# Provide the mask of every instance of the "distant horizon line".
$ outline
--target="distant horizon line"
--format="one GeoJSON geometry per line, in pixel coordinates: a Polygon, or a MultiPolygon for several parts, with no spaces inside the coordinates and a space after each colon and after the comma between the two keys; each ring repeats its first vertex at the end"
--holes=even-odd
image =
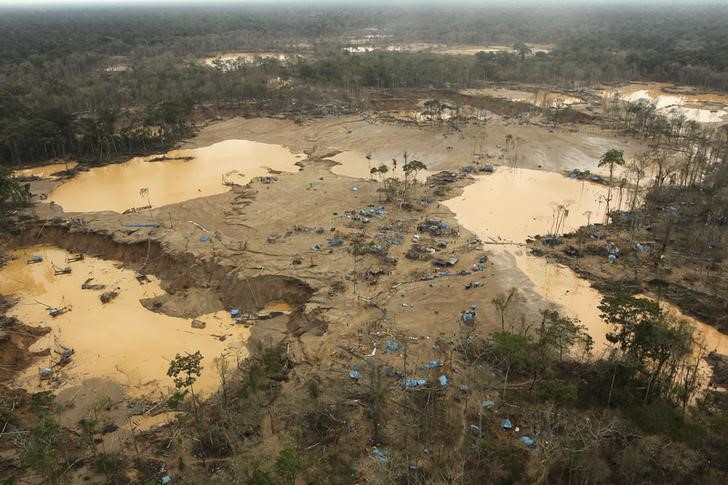
{"type": "Polygon", "coordinates": [[[728,0],[560,0],[498,0],[485,2],[481,0],[364,0],[357,2],[340,0],[169,0],[0,0],[0,8],[8,7],[24,9],[30,9],[54,7],[108,7],[141,6],[151,7],[160,6],[203,6],[207,7],[245,5],[297,5],[306,7],[327,6],[338,6],[342,8],[416,6],[441,6],[464,5],[482,8],[495,7],[506,7],[517,8],[529,5],[541,7],[608,6],[642,7],[666,5],[679,7],[680,6],[701,5],[705,6],[718,5],[728,5],[728,0]]]}

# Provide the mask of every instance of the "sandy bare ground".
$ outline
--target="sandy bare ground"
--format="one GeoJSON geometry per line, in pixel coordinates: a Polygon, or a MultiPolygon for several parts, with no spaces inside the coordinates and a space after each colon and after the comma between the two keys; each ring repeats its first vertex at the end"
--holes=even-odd
{"type": "Polygon", "coordinates": [[[469,123],[459,132],[444,124],[425,126],[404,125],[365,120],[358,116],[324,118],[307,121],[299,125],[290,120],[266,118],[235,118],[213,123],[201,129],[198,135],[182,145],[183,148],[203,147],[228,139],[243,139],[284,145],[295,152],[305,151],[319,155],[334,150],[369,153],[376,159],[402,158],[403,151],[407,151],[411,158],[422,160],[433,170],[454,169],[473,162],[475,152],[483,155],[483,159],[495,164],[509,164],[514,158],[518,167],[556,171],[578,168],[595,171],[598,158],[610,148],[624,149],[627,159],[645,152],[646,147],[634,141],[613,137],[610,133],[597,131],[595,127],[583,127],[588,133],[573,132],[566,128],[551,129],[537,125],[520,124],[493,115],[491,120],[480,124],[469,123]],[[516,147],[501,160],[502,149],[506,147],[506,135],[512,135],[516,147]]]}

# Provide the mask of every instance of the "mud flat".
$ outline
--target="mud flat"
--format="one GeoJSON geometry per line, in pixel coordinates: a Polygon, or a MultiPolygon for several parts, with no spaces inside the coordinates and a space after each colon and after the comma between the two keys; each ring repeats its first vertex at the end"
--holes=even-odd
{"type": "Polygon", "coordinates": [[[135,207],[145,206],[149,203],[156,207],[175,203],[194,198],[218,194],[229,190],[224,183],[244,185],[256,176],[263,176],[279,171],[293,172],[299,169],[294,164],[303,155],[296,155],[282,146],[234,139],[224,141],[202,148],[171,151],[163,156],[139,157],[123,163],[94,168],[61,185],[51,192],[49,199],[62,207],[67,212],[90,212],[108,210],[119,212],[135,207]]]}
{"type": "Polygon", "coordinates": [[[51,178],[54,173],[72,169],[78,166],[78,162],[73,161],[66,163],[56,163],[21,169],[17,170],[13,172],[16,177],[32,177],[51,178]]]}
{"type": "MultiPolygon", "coordinates": [[[[330,158],[339,164],[332,167],[331,170],[334,174],[355,178],[361,178],[363,179],[372,178],[379,181],[379,176],[371,173],[371,168],[378,168],[383,165],[389,169],[384,178],[393,177],[403,179],[405,175],[403,169],[404,163],[403,159],[398,160],[398,165],[396,169],[392,159],[374,158],[359,152],[342,152],[330,158]]],[[[428,170],[422,170],[417,174],[416,179],[419,182],[424,182],[429,176],[434,174],[435,172],[428,170]]]]}
{"type": "Polygon", "coordinates": [[[31,392],[49,389],[59,391],[79,385],[90,378],[110,379],[120,384],[128,395],[137,396],[171,387],[172,382],[166,374],[169,362],[176,354],[200,350],[205,357],[203,372],[195,385],[201,394],[208,394],[220,385],[213,360],[225,354],[227,359],[245,358],[246,353],[244,344],[250,334],[248,328],[234,323],[226,311],[213,312],[197,317],[206,324],[204,329],[192,328],[190,319],[172,317],[150,311],[143,307],[139,300],[165,295],[157,278],[148,275],[150,281],[142,284],[136,279],[134,271],[121,268],[119,263],[87,256],[81,261],[67,262],[70,252],[51,246],[35,246],[12,252],[14,259],[0,270],[0,293],[13,295],[20,300],[8,313],[28,326],[48,327],[52,330],[42,337],[30,348],[31,352],[50,348],[50,355],[40,359],[18,376],[14,384],[31,392]],[[58,365],[64,349],[74,349],[70,363],[58,365]],[[53,368],[53,377],[47,380],[39,380],[39,368],[53,368]],[[119,294],[107,303],[102,303],[100,296],[110,290],[119,294]],[[54,268],[71,267],[71,274],[54,275],[54,268]],[[70,310],[55,317],[49,316],[50,308],[70,310]],[[92,289],[81,289],[84,283],[105,286],[92,289]],[[35,256],[43,257],[42,262],[26,264],[35,256]]]}

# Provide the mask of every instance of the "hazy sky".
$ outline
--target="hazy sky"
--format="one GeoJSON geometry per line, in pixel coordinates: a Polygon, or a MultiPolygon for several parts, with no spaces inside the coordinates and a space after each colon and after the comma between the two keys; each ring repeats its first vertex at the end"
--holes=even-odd
{"type": "Polygon", "coordinates": [[[591,3],[615,3],[640,5],[649,4],[693,4],[697,3],[708,4],[719,4],[728,3],[728,0],[541,0],[537,2],[533,0],[513,0],[506,2],[502,0],[457,0],[453,1],[443,0],[439,1],[435,0],[391,0],[387,1],[379,0],[260,0],[131,0],[0,0],[0,5],[67,5],[78,4],[89,5],[156,4],[183,4],[258,3],[336,3],[344,5],[349,4],[365,4],[369,3],[390,4],[405,3],[409,4],[424,3],[439,3],[443,4],[472,3],[483,5],[493,4],[544,3],[556,4],[591,3]]]}
{"type": "Polygon", "coordinates": [[[567,4],[629,4],[641,6],[659,4],[681,5],[708,4],[716,5],[727,4],[728,0],[206,0],[52,0],[0,0],[0,6],[25,6],[29,7],[38,6],[85,5],[155,5],[210,4],[281,3],[291,3],[314,4],[321,3],[347,5],[377,4],[382,5],[402,4],[415,5],[419,3],[450,5],[468,3],[483,6],[490,4],[502,5],[533,4],[549,4],[554,5],[567,4]]]}

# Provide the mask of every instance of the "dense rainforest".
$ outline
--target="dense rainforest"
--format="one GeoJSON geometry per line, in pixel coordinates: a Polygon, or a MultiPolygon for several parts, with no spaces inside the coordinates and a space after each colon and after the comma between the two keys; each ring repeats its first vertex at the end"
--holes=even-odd
{"type": "Polygon", "coordinates": [[[9,164],[29,163],[59,156],[71,156],[95,161],[162,148],[187,135],[193,110],[204,106],[239,108],[242,103],[267,112],[316,111],[316,106],[337,102],[353,109],[360,108],[367,89],[473,87],[485,82],[528,82],[575,87],[637,79],[683,83],[716,90],[728,89],[728,6],[654,7],[610,5],[548,7],[528,6],[455,9],[433,6],[412,9],[378,5],[355,7],[283,5],[161,7],[20,9],[2,11],[0,24],[0,163],[9,164]],[[493,45],[522,46],[511,51],[456,55],[391,48],[416,43],[436,45],[493,45]],[[205,64],[201,59],[224,52],[285,53],[286,57],[260,58],[257,62],[223,61],[205,64]],[[351,53],[344,48],[366,42],[382,49],[351,53]],[[550,50],[533,52],[526,44],[549,44],[550,50]]]}

